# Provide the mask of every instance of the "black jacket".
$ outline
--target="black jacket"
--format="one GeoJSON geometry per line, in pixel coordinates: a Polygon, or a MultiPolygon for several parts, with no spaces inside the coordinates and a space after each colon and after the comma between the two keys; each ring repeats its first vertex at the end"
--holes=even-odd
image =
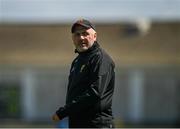
{"type": "Polygon", "coordinates": [[[66,105],[60,108],[56,113],[61,119],[67,116],[69,117],[69,128],[73,127],[77,128],[82,127],[86,128],[89,127],[91,128],[96,127],[111,127],[113,118],[112,113],[112,99],[114,88],[114,84],[115,76],[114,67],[115,67],[114,63],[108,54],[103,50],[102,50],[96,41],[91,48],[84,52],[79,53],[79,55],[75,59],[72,64],[70,71],[68,88],[67,92],[66,105]]]}

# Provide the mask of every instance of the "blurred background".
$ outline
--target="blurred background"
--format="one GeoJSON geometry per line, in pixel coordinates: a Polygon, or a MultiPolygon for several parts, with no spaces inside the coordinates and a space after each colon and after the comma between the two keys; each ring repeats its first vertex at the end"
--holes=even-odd
{"type": "Polygon", "coordinates": [[[67,118],[63,123],[54,123],[50,120],[52,115],[59,107],[64,105],[65,101],[68,77],[71,61],[77,56],[74,52],[74,47],[71,40],[71,24],[81,17],[90,20],[96,25],[99,43],[112,57],[116,64],[116,81],[115,92],[113,100],[113,110],[115,125],[117,127],[179,127],[180,121],[180,24],[180,0],[0,0],[0,127],[61,127],[67,122],[67,118]]]}

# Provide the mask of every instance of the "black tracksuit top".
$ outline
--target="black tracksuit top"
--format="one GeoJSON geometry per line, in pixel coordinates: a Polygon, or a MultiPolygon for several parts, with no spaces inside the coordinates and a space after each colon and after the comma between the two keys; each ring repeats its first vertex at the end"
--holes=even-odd
{"type": "Polygon", "coordinates": [[[89,128],[98,127],[110,127],[112,124],[113,115],[112,117],[112,99],[114,88],[115,75],[114,68],[115,67],[114,63],[108,54],[103,50],[102,50],[96,41],[91,48],[84,52],[79,53],[72,63],[70,71],[69,80],[66,99],[66,104],[64,107],[60,107],[56,113],[61,119],[67,116],[69,117],[69,128],[75,127],[76,128],[82,127],[86,128],[91,127],[89,128]]]}

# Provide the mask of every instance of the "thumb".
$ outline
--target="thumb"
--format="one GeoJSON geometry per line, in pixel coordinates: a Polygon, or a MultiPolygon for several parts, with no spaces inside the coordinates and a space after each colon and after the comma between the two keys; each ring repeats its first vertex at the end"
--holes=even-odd
{"type": "Polygon", "coordinates": [[[52,120],[55,121],[59,121],[60,119],[57,114],[55,114],[52,116],[52,120]]]}

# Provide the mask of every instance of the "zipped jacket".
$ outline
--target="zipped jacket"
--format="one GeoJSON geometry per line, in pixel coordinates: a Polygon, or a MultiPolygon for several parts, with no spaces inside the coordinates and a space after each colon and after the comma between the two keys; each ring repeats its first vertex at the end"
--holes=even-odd
{"type": "Polygon", "coordinates": [[[113,126],[112,103],[112,98],[114,89],[115,75],[114,68],[115,66],[113,61],[109,55],[102,49],[101,49],[99,45],[96,41],[91,48],[84,52],[80,52],[78,56],[73,60],[70,71],[68,86],[66,100],[66,104],[64,107],[60,107],[56,113],[59,117],[61,119],[67,116],[69,117],[69,128],[79,128],[81,127],[86,128],[101,127],[99,128],[106,127],[108,128],[113,126]]]}

